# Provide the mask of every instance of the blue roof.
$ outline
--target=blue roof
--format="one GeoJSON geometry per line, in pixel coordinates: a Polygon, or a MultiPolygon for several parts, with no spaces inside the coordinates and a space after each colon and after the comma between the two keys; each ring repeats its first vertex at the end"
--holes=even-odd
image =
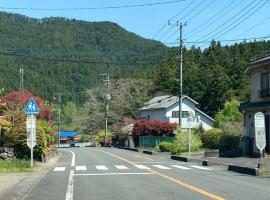
{"type": "Polygon", "coordinates": [[[60,137],[74,137],[79,134],[78,132],[70,131],[60,131],[60,137]]]}

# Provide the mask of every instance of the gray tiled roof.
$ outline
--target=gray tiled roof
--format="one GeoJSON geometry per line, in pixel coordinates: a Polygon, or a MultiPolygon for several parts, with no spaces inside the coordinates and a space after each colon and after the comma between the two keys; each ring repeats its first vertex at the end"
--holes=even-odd
{"type": "Polygon", "coordinates": [[[257,59],[249,63],[249,65],[251,65],[263,62],[264,61],[270,60],[270,54],[268,55],[266,55],[266,56],[259,59],[257,59]]]}
{"type": "MultiPolygon", "coordinates": [[[[152,99],[143,106],[140,110],[144,110],[159,109],[166,108],[171,105],[177,102],[178,102],[178,96],[171,96],[165,95],[167,96],[159,96],[152,99]]],[[[195,104],[199,104],[198,103],[189,97],[185,95],[181,99],[186,98],[195,103],[195,104]]]]}

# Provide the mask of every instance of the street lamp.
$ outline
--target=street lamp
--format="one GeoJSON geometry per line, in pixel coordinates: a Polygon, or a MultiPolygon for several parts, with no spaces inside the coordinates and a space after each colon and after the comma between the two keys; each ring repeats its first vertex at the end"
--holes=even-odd
{"type": "Polygon", "coordinates": [[[107,137],[108,121],[108,114],[109,106],[109,102],[111,98],[110,91],[110,78],[108,74],[100,74],[100,75],[105,77],[105,79],[103,80],[105,87],[105,92],[104,96],[105,102],[105,133],[104,142],[104,146],[106,146],[107,137]]]}
{"type": "MultiPolygon", "coordinates": [[[[60,109],[61,101],[61,97],[62,93],[55,93],[53,94],[58,96],[58,149],[60,146],[60,130],[61,126],[60,128],[61,117],[60,119],[61,115],[61,107],[60,109]]],[[[53,98],[54,99],[56,99],[55,95],[53,98]]]]}
{"type": "MultiPolygon", "coordinates": [[[[179,90],[178,99],[180,100],[178,101],[179,107],[179,113],[177,114],[179,114],[178,118],[179,116],[179,122],[180,130],[182,130],[182,87],[180,87],[179,90]]],[[[172,78],[169,79],[179,82],[181,81],[180,79],[172,78]]]]}
{"type": "Polygon", "coordinates": [[[189,111],[188,117],[189,127],[189,158],[191,154],[192,137],[191,139],[191,122],[194,122],[195,117],[193,113],[194,112],[189,111]]]}

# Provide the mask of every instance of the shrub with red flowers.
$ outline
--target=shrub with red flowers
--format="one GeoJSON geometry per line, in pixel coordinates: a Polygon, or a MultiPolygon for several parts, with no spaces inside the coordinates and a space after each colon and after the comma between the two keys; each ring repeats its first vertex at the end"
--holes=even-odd
{"type": "Polygon", "coordinates": [[[149,120],[142,119],[135,122],[134,125],[132,132],[133,140],[135,145],[137,146],[139,142],[139,136],[153,135],[154,136],[174,136],[173,130],[177,127],[177,124],[176,123],[164,122],[162,122],[158,120],[151,121],[149,120]]]}
{"type": "Polygon", "coordinates": [[[21,105],[23,108],[27,104],[30,98],[33,97],[38,106],[40,110],[40,112],[38,116],[39,119],[49,120],[52,118],[53,112],[51,108],[47,104],[43,103],[40,97],[36,96],[35,96],[30,92],[25,90],[23,91],[17,91],[11,92],[2,97],[5,102],[13,104],[11,103],[13,103],[21,105]]]}

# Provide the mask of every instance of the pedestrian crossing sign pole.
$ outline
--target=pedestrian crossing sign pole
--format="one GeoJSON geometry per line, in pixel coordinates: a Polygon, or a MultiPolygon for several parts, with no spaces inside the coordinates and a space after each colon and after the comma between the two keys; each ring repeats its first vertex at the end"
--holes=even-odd
{"type": "Polygon", "coordinates": [[[35,147],[36,143],[36,115],[40,114],[39,113],[39,109],[34,99],[32,98],[31,97],[25,108],[25,110],[24,110],[27,115],[26,127],[27,129],[27,144],[31,151],[31,167],[33,167],[33,148],[35,147]]]}

